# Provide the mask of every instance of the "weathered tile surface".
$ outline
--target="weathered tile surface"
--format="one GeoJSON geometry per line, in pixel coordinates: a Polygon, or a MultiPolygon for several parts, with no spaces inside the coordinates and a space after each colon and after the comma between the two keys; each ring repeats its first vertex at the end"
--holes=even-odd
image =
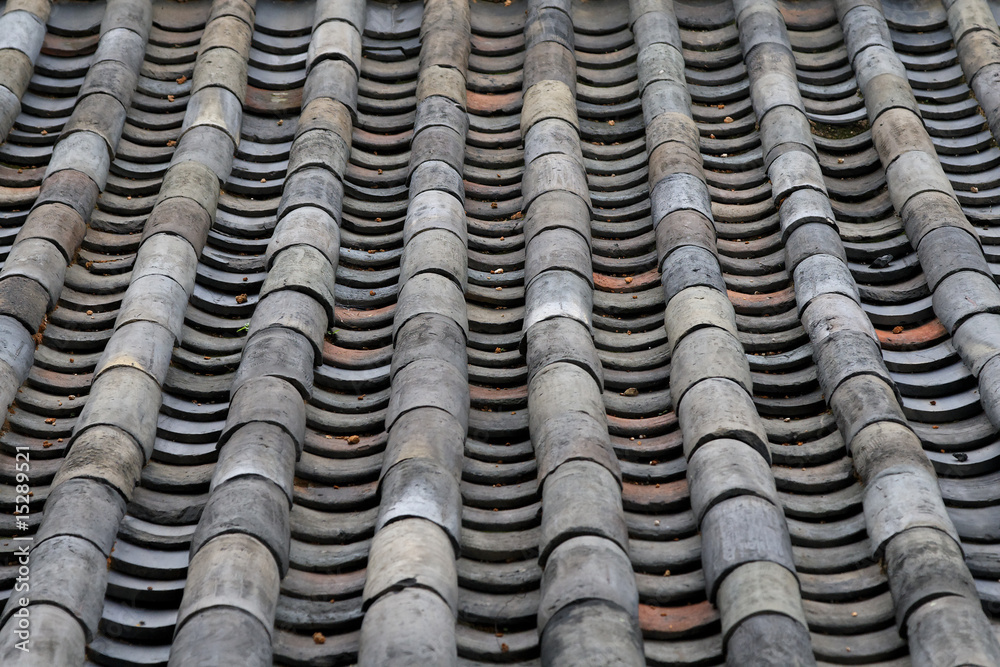
{"type": "Polygon", "coordinates": [[[1000,7],[984,0],[435,0],[386,3],[380,0],[0,0],[0,394],[8,411],[0,436],[0,665],[27,665],[928,665],[1000,665],[1000,440],[1000,292],[996,284],[1000,197],[1000,7]],[[18,588],[26,545],[30,593],[18,588]],[[27,615],[31,653],[17,648],[27,615]]]}

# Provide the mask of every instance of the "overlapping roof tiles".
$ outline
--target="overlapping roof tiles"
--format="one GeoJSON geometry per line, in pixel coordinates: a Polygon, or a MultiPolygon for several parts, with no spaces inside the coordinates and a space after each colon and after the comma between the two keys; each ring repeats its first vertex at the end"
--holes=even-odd
{"type": "Polygon", "coordinates": [[[1000,260],[1000,7],[981,0],[442,0],[388,3],[377,0],[6,0],[0,24],[0,398],[9,411],[0,436],[0,664],[41,666],[584,665],[1000,665],[1000,293],[995,280],[1000,260]]]}

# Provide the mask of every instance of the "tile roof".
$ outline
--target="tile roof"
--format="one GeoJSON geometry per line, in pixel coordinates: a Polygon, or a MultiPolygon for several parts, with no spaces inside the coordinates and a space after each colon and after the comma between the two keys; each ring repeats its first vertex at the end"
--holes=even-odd
{"type": "Polygon", "coordinates": [[[996,283],[1000,190],[1000,6],[983,0],[462,0],[107,0],[0,0],[0,398],[10,407],[0,435],[0,665],[767,665],[1000,666],[1000,439],[1000,290],[996,283]]]}

